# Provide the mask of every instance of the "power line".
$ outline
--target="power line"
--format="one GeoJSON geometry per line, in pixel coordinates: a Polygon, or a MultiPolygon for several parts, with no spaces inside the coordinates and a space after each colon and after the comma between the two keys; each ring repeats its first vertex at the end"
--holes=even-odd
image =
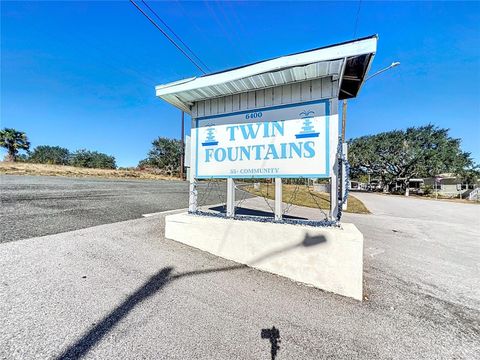
{"type": "Polygon", "coordinates": [[[359,17],[361,7],[362,3],[362,0],[359,0],[357,12],[356,17],[354,32],[354,36],[353,37],[355,38],[357,33],[359,17]]]}
{"type": "Polygon", "coordinates": [[[190,51],[190,53],[204,66],[202,67],[206,68],[210,73],[211,71],[208,67],[194,52],[175,32],[149,5],[143,0],[141,0],[142,2],[156,17],[183,45],[184,47],[190,51]]]}
{"type": "Polygon", "coordinates": [[[204,74],[206,74],[206,72],[188,55],[171,37],[147,14],[132,0],[129,1],[148,19],[165,37],[182,53],[182,54],[187,57],[190,62],[204,74]]]}

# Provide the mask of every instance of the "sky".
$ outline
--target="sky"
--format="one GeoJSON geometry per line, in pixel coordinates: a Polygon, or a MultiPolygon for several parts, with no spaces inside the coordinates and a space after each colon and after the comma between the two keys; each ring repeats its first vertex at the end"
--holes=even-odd
{"type": "MultiPolygon", "coordinates": [[[[450,130],[450,136],[462,139],[462,148],[471,153],[477,163],[480,159],[480,2],[198,2],[160,2],[146,1],[212,71],[216,71],[374,34],[379,36],[378,48],[371,71],[382,69],[394,61],[400,61],[401,65],[369,80],[356,98],[348,102],[347,138],[431,123],[450,130]]],[[[0,126],[16,128],[27,133],[32,145],[57,145],[73,150],[84,148],[100,151],[115,156],[118,166],[136,166],[140,160],[146,157],[152,140],[160,136],[180,138],[180,111],[155,97],[155,85],[202,74],[128,1],[86,2],[11,2],[1,1],[1,45],[0,126]]]]}

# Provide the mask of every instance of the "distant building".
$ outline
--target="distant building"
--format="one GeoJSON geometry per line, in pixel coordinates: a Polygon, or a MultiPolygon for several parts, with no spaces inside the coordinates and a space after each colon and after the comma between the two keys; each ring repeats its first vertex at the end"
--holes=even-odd
{"type": "Polygon", "coordinates": [[[470,193],[474,192],[478,188],[480,187],[480,179],[478,179],[474,182],[468,182],[464,179],[460,177],[456,176],[452,174],[440,174],[435,177],[425,178],[424,183],[425,187],[430,186],[433,190],[433,192],[437,192],[439,196],[450,197],[458,197],[465,198],[469,197],[470,193]]]}
{"type": "MultiPolygon", "coordinates": [[[[408,184],[409,189],[409,193],[421,195],[424,194],[424,179],[420,178],[413,178],[409,180],[408,184]]],[[[405,180],[405,178],[397,178],[396,181],[388,186],[388,191],[393,193],[404,192],[405,190],[404,186],[405,180]]]]}
{"type": "Polygon", "coordinates": [[[352,180],[353,181],[349,181],[349,190],[366,191],[368,188],[368,184],[363,182],[352,180]]]}
{"type": "MultiPolygon", "coordinates": [[[[409,193],[412,194],[422,195],[432,193],[442,197],[459,198],[480,201],[480,178],[473,182],[469,182],[464,178],[450,174],[440,174],[434,177],[424,178],[413,178],[409,180],[409,193]]],[[[389,185],[384,184],[380,179],[373,179],[368,183],[351,180],[349,188],[351,190],[381,191],[393,193],[405,193],[405,178],[398,178],[389,185]]]]}

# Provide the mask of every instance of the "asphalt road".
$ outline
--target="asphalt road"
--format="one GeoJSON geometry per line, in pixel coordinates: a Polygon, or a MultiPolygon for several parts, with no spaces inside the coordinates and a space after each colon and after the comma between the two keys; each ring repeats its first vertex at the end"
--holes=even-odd
{"type": "Polygon", "coordinates": [[[354,222],[365,235],[365,292],[368,299],[363,303],[299,284],[278,276],[243,267],[201,251],[164,238],[162,215],[0,244],[0,358],[10,359],[83,358],[108,359],[270,359],[271,342],[261,337],[262,329],[278,328],[281,342],[276,359],[476,359],[480,351],[480,222],[480,206],[448,203],[360,193],[361,198],[372,211],[372,215],[346,215],[344,220],[354,222]]]}
{"type": "MultiPolygon", "coordinates": [[[[1,175],[0,180],[0,224],[0,242],[5,242],[69,231],[109,223],[138,218],[145,214],[188,207],[188,183],[180,181],[113,180],[57,177],[1,175]]],[[[205,204],[215,204],[221,202],[221,197],[214,187],[210,186],[207,193],[205,185],[199,185],[199,198],[205,204]]]]}
{"type": "MultiPolygon", "coordinates": [[[[367,193],[355,193],[356,197],[363,201],[372,213],[371,217],[345,213],[344,220],[355,224],[365,236],[364,251],[365,269],[379,268],[386,280],[398,278],[410,283],[412,287],[424,291],[435,299],[445,301],[460,314],[462,305],[472,309],[480,310],[480,245],[480,204],[471,204],[428,200],[410,197],[383,195],[367,193]],[[455,308],[455,303],[461,307],[455,308]]],[[[445,304],[436,309],[445,312],[445,304]]]]}

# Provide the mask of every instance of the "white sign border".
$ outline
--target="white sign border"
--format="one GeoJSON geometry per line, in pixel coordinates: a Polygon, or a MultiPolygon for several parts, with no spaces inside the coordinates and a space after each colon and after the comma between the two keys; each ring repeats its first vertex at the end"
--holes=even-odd
{"type": "Polygon", "coordinates": [[[264,178],[330,178],[332,169],[330,169],[330,99],[321,99],[312,101],[290,104],[244,110],[225,114],[213,115],[195,118],[195,128],[196,132],[195,141],[195,179],[220,179],[237,178],[241,179],[264,178]],[[236,115],[246,114],[258,111],[268,111],[315,104],[319,104],[324,102],[325,106],[325,132],[326,142],[325,165],[326,173],[322,174],[273,174],[265,175],[267,174],[244,176],[246,175],[214,175],[204,176],[198,175],[198,157],[199,121],[236,115]]]}

